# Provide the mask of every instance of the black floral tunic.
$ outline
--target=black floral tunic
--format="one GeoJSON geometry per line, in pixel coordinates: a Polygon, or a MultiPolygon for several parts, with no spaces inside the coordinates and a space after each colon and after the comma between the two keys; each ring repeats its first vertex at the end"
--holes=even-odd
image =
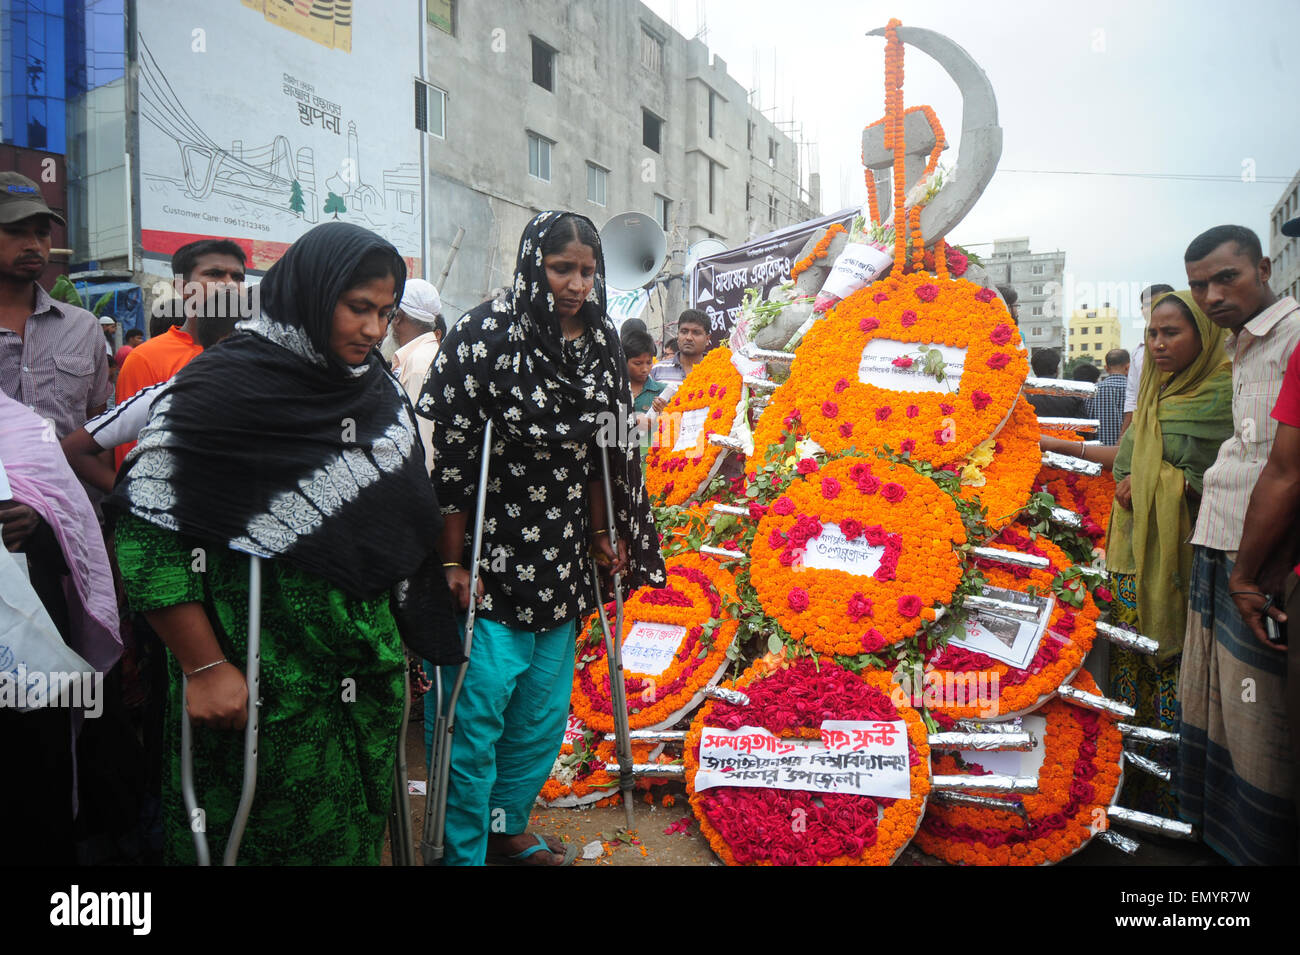
{"type": "Polygon", "coordinates": [[[536,217],[522,236],[512,298],[476,307],[452,327],[431,368],[418,403],[419,413],[434,420],[435,484],[444,513],[469,512],[462,560],[468,567],[485,422],[494,422],[480,569],[486,593],[479,611],[485,618],[534,632],[555,628],[593,609],[588,553],[593,529],[589,520],[588,484],[602,480],[602,440],[611,470],[618,533],[629,543],[630,568],[625,580],[630,587],[664,582],[663,564],[641,477],[634,428],[613,426],[632,408],[626,368],[616,333],[604,310],[602,271],[579,315],[587,327],[578,339],[565,341],[542,264],[541,241],[560,214],[546,212],[536,217]]]}

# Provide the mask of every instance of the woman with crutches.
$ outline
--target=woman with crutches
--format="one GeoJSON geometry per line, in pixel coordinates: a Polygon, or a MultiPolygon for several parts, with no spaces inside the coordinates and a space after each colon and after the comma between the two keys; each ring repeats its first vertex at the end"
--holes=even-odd
{"type": "MultiPolygon", "coordinates": [[[[511,296],[473,309],[450,330],[426,381],[417,411],[435,420],[435,481],[445,518],[439,548],[454,602],[464,610],[470,605],[468,560],[473,543],[484,425],[492,422],[493,436],[484,504],[472,650],[454,721],[445,827],[444,864],[475,865],[490,861],[530,865],[559,865],[573,861],[573,850],[526,832],[529,812],[562,744],[572,683],[577,620],[594,609],[588,554],[595,556],[630,587],[664,583],[663,563],[642,483],[635,432],[627,423],[632,401],[618,335],[605,310],[602,251],[591,220],[572,213],[544,212],[533,219],[522,235],[511,296]],[[603,481],[607,462],[615,514],[607,514],[603,481]],[[617,554],[610,544],[611,519],[619,544],[617,554]]],[[[434,693],[426,698],[426,742],[430,741],[437,713],[434,693]]],[[[443,668],[443,698],[449,695],[455,668],[443,668]]]]}
{"type": "Polygon", "coordinates": [[[375,352],[406,281],[403,261],[393,246],[367,230],[341,222],[318,226],[296,242],[262,279],[259,313],[185,367],[158,401],[115,490],[117,555],[133,607],[145,612],[170,650],[172,678],[166,739],[170,766],[164,782],[165,859],[172,863],[193,862],[192,828],[205,829],[213,859],[220,859],[244,782],[244,724],[249,719],[245,667],[249,610],[260,608],[260,732],[256,788],[238,861],[254,864],[379,864],[403,706],[403,640],[424,658],[439,654],[435,638],[447,637],[458,647],[446,586],[433,549],[441,524],[411,406],[375,352]],[[180,794],[181,705],[190,713],[198,815],[186,811],[180,794]],[[249,573],[250,557],[261,558],[261,600],[249,573]]]}

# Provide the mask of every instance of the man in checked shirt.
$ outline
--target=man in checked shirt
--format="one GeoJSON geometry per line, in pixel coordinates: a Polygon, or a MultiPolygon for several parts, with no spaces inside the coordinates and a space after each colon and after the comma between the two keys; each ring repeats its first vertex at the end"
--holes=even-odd
{"type": "Polygon", "coordinates": [[[53,300],[37,282],[50,256],[52,221],[65,222],[47,206],[36,183],[14,172],[0,173],[0,391],[31,408],[53,426],[52,440],[59,440],[105,409],[109,389],[107,356],[98,320],[87,310],[53,300]]]}

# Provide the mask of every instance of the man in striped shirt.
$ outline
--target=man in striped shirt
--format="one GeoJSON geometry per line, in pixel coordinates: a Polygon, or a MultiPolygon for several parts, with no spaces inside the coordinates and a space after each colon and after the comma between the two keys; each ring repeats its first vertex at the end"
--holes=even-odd
{"type": "Polygon", "coordinates": [[[1114,446],[1118,444],[1121,433],[1127,375],[1130,357],[1125,349],[1113,349],[1105,355],[1106,376],[1098,382],[1094,395],[1085,400],[1085,415],[1100,421],[1099,438],[1103,446],[1114,446]]]}
{"type": "Polygon", "coordinates": [[[1239,226],[1219,226],[1194,239],[1184,255],[1190,291],[1212,322],[1231,331],[1226,347],[1233,361],[1232,404],[1235,434],[1222,445],[1216,463],[1205,472],[1198,520],[1191,542],[1194,548],[1187,627],[1179,686],[1181,712],[1179,814],[1200,828],[1205,842],[1235,864],[1296,864],[1296,811],[1291,799],[1294,774],[1286,715],[1286,658],[1281,649],[1262,646],[1235,607],[1229,583],[1252,490],[1268,458],[1278,427],[1270,414],[1279,393],[1290,356],[1300,342],[1300,305],[1291,297],[1278,298],[1268,286],[1272,267],[1253,231],[1239,226]]]}

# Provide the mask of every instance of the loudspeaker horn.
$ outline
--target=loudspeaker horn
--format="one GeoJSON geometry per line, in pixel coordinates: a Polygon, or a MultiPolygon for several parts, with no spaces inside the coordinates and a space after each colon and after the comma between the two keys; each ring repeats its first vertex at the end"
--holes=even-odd
{"type": "Polygon", "coordinates": [[[607,284],[612,288],[627,291],[644,287],[656,277],[667,261],[667,241],[665,233],[652,217],[641,213],[629,212],[613,216],[600,231],[604,252],[607,284]]]}

